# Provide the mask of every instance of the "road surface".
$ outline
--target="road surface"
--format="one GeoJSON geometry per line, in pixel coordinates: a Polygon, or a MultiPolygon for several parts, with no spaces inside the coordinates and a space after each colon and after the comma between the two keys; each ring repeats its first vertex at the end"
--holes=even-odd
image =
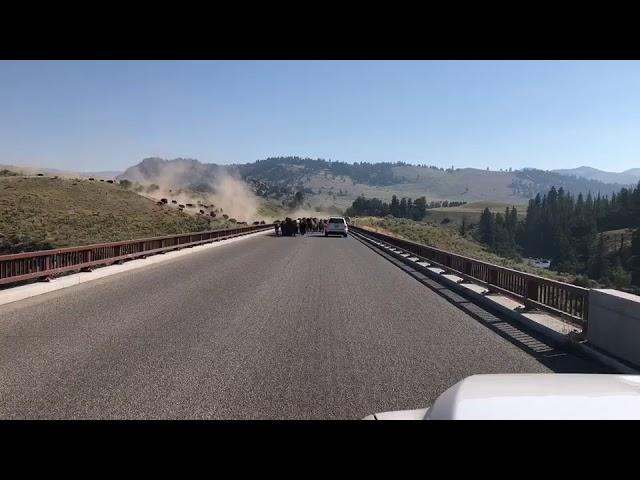
{"type": "Polygon", "coordinates": [[[284,238],[262,235],[123,274],[119,274],[0,307],[0,418],[270,419],[331,418],[358,419],[375,412],[424,407],[454,383],[471,374],[563,371],[592,371],[598,367],[588,361],[558,351],[535,356],[503,338],[354,238],[311,236],[284,238]]]}

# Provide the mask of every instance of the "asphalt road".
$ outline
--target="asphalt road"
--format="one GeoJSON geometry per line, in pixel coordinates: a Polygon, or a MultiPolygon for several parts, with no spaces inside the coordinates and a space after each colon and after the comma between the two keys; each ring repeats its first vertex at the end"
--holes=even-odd
{"type": "MultiPolygon", "coordinates": [[[[309,236],[284,239],[263,235],[123,274],[105,278],[0,307],[0,418],[137,418],[209,419],[360,418],[373,412],[424,407],[455,382],[475,373],[548,372],[554,364],[519,348],[353,238],[309,236]]],[[[588,361],[558,353],[570,360],[571,369],[590,369],[588,361]]]]}

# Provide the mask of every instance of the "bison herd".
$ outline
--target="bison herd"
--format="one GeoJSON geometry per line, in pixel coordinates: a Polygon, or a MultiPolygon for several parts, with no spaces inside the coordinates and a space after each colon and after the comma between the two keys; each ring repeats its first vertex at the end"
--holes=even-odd
{"type": "Polygon", "coordinates": [[[304,235],[308,232],[320,232],[324,231],[325,224],[327,223],[327,219],[309,218],[304,218],[292,219],[288,217],[283,221],[278,221],[274,222],[274,227],[276,236],[289,236],[304,235]]]}
{"type": "MultiPolygon", "coordinates": [[[[209,216],[212,218],[216,218],[219,212],[221,214],[223,219],[238,225],[248,225],[248,223],[244,221],[239,221],[234,218],[230,218],[228,214],[222,214],[223,209],[217,209],[213,204],[209,205],[199,202],[198,201],[197,206],[199,207],[198,214],[205,216],[209,216]],[[208,212],[204,209],[209,209],[212,210],[208,212]]],[[[161,207],[170,203],[176,205],[179,210],[182,211],[186,208],[196,208],[196,205],[192,203],[179,204],[178,200],[172,199],[162,198],[155,203],[161,207]]],[[[264,225],[266,221],[254,221],[251,225],[264,225]]]]}

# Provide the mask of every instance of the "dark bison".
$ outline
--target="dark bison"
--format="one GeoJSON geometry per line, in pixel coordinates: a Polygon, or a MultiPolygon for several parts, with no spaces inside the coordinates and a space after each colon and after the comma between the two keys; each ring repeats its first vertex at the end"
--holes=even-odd
{"type": "Polygon", "coordinates": [[[283,236],[295,236],[299,233],[298,229],[298,225],[296,221],[288,217],[280,224],[283,236]]]}

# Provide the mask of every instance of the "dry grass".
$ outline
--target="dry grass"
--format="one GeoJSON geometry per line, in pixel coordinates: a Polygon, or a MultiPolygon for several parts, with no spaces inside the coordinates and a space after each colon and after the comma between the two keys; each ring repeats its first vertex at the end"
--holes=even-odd
{"type": "Polygon", "coordinates": [[[227,222],[199,215],[192,216],[171,207],[158,205],[153,201],[114,185],[104,182],[44,177],[20,177],[0,177],[0,253],[82,245],[221,228],[229,226],[227,222]]]}
{"type": "Polygon", "coordinates": [[[635,229],[627,228],[623,228],[625,229],[611,230],[603,232],[605,242],[605,246],[607,253],[613,253],[619,251],[621,247],[623,248],[627,248],[631,247],[633,233],[635,229]]]}
{"type": "Polygon", "coordinates": [[[519,219],[523,219],[526,215],[527,204],[514,204],[495,202],[473,202],[457,207],[452,207],[428,209],[424,221],[431,222],[436,225],[441,225],[445,217],[451,221],[445,224],[448,228],[457,228],[461,225],[464,217],[467,225],[479,223],[480,217],[485,208],[489,208],[492,213],[499,213],[504,214],[506,208],[516,207],[519,219]]]}

